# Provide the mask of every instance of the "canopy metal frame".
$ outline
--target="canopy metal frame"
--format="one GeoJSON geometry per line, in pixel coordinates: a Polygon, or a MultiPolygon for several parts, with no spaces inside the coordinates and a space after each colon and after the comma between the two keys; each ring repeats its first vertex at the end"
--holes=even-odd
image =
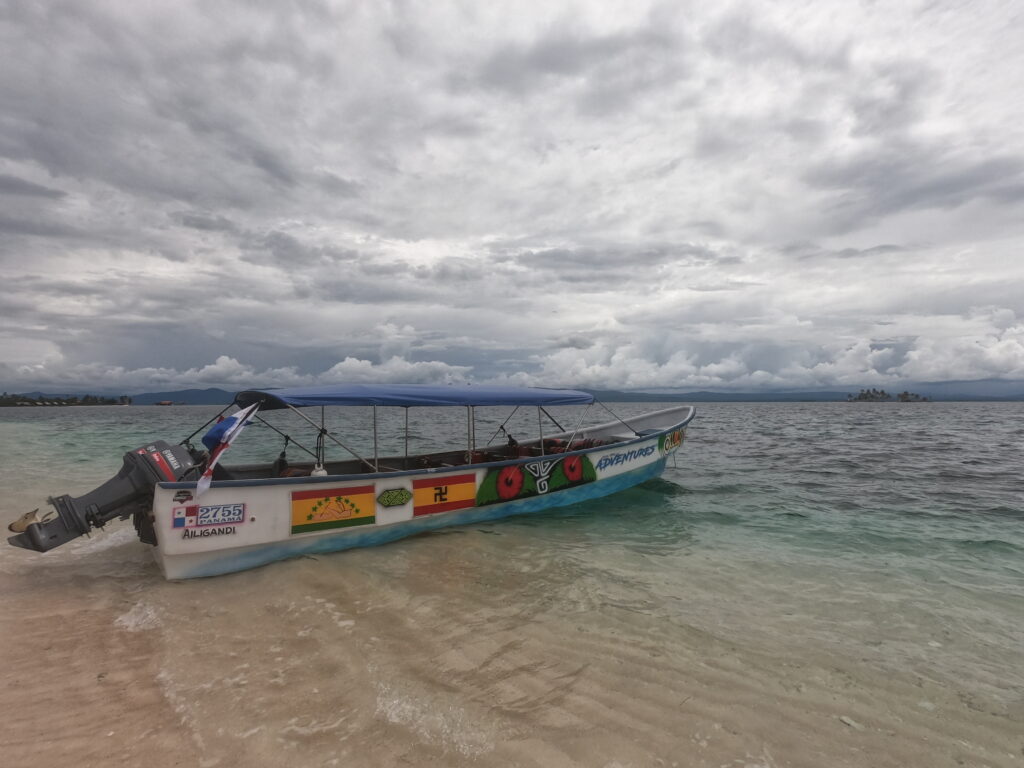
{"type": "MultiPolygon", "coordinates": [[[[320,405],[321,416],[319,425],[298,407],[285,403],[286,408],[295,413],[304,421],[317,430],[316,450],[312,451],[259,416],[254,417],[261,423],[269,427],[315,459],[317,465],[322,468],[326,462],[325,440],[329,439],[375,473],[380,472],[379,435],[377,405],[372,405],[373,461],[361,455],[326,428],[325,407],[320,405]]],[[[471,462],[477,446],[475,405],[466,405],[467,423],[466,429],[467,461],[471,462]]],[[[547,455],[544,436],[544,416],[562,433],[567,432],[544,406],[537,405],[537,416],[539,448],[541,457],[547,455]]],[[[404,405],[404,429],[404,455],[403,468],[408,470],[410,461],[409,442],[410,411],[413,406],[404,405]]],[[[520,406],[516,404],[511,412],[487,441],[488,446],[519,410],[520,406]]],[[[594,403],[589,403],[575,426],[568,441],[570,446],[594,403]]],[[[197,434],[198,429],[189,439],[197,434]]]]}
{"type": "MultiPolygon", "coordinates": [[[[323,408],[322,406],[321,424],[317,426],[316,422],[309,418],[297,408],[287,404],[288,408],[296,413],[305,421],[318,430],[318,434],[330,439],[357,459],[365,464],[372,470],[376,472],[377,468],[375,464],[367,460],[337,438],[325,427],[323,408]]],[[[322,467],[325,458],[321,440],[321,447],[318,448],[317,462],[322,467]]]]}

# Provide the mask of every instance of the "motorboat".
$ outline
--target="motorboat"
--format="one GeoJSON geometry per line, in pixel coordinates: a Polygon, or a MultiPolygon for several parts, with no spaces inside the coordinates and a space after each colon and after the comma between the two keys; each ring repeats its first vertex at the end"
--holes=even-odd
{"type": "MultiPolygon", "coordinates": [[[[213,576],[248,569],[286,558],[380,544],[438,528],[484,522],[587,501],[629,488],[661,474],[669,457],[679,449],[696,409],[684,405],[583,426],[595,407],[609,409],[587,392],[568,389],[458,385],[334,385],[328,386],[239,391],[225,410],[176,445],[159,439],[126,453],[119,473],[89,494],[49,498],[49,513],[30,512],[11,524],[10,545],[44,553],[117,519],[132,519],[141,541],[152,546],[166,579],[213,576]],[[441,451],[410,454],[409,411],[439,407],[466,409],[465,442],[441,451]],[[274,459],[228,466],[219,460],[246,426],[257,422],[281,435],[285,446],[274,459]],[[327,426],[326,408],[368,407],[372,410],[372,452],[351,448],[352,440],[327,426]],[[381,451],[378,414],[385,408],[404,409],[404,436],[389,434],[385,443],[405,450],[381,451]],[[537,435],[526,439],[509,434],[508,421],[523,408],[537,410],[537,435]],[[497,407],[513,409],[504,423],[478,445],[479,407],[492,414],[497,407]],[[291,437],[273,417],[282,410],[296,415],[313,437],[305,443],[291,437]],[[575,426],[561,426],[548,409],[579,405],[581,413],[575,426]],[[198,447],[191,440],[209,426],[198,447]],[[294,460],[296,449],[307,455],[294,460]]],[[[401,416],[384,420],[393,427],[402,423],[401,416]]],[[[360,444],[370,446],[371,436],[364,435],[360,444]]]]}

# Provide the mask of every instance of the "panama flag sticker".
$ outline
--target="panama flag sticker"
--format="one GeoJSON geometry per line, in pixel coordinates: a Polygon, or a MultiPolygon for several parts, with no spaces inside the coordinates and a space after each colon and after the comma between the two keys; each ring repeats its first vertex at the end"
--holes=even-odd
{"type": "Polygon", "coordinates": [[[193,506],[183,506],[173,508],[173,528],[184,528],[196,525],[198,510],[198,505],[193,506]]]}

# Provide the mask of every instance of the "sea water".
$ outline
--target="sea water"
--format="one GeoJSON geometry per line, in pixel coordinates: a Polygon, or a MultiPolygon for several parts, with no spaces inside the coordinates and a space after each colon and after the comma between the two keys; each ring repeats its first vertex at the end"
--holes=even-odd
{"type": "MultiPolygon", "coordinates": [[[[704,403],[663,477],[605,499],[530,516],[447,530],[379,547],[288,561],[225,577],[167,583],[126,522],[44,555],[4,547],[0,552],[0,630],[6,662],[0,749],[8,765],[143,763],[151,765],[673,765],[744,766],[1024,765],[1024,504],[1021,493],[1024,403],[704,403]]],[[[57,494],[87,492],[116,472],[122,453],[158,437],[175,443],[218,412],[216,407],[131,407],[0,409],[0,512],[10,520],[57,494]]],[[[467,440],[465,414],[458,409],[411,410],[411,452],[467,440]]],[[[349,409],[330,421],[348,448],[372,456],[371,409],[349,409]]],[[[254,424],[226,460],[274,459],[284,444],[278,433],[254,424]]],[[[379,453],[404,451],[404,412],[380,409],[379,453]]],[[[273,417],[280,430],[312,449],[313,431],[289,414],[273,417]]],[[[502,412],[480,411],[476,440],[501,439],[502,412]]],[[[537,433],[535,411],[516,414],[505,429],[523,439],[537,433]]],[[[657,406],[610,404],[621,419],[657,406]]],[[[552,413],[570,431],[576,424],[570,408],[552,413]]],[[[345,448],[328,443],[328,456],[345,455],[345,448]]],[[[302,450],[291,443],[288,456],[301,461],[302,450]]]]}

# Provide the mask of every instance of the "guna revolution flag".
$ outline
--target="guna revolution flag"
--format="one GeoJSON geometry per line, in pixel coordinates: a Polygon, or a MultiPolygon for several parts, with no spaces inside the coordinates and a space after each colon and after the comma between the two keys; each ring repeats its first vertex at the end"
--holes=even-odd
{"type": "Polygon", "coordinates": [[[438,478],[426,478],[413,480],[414,517],[472,507],[476,505],[476,478],[474,473],[438,478]]]}

